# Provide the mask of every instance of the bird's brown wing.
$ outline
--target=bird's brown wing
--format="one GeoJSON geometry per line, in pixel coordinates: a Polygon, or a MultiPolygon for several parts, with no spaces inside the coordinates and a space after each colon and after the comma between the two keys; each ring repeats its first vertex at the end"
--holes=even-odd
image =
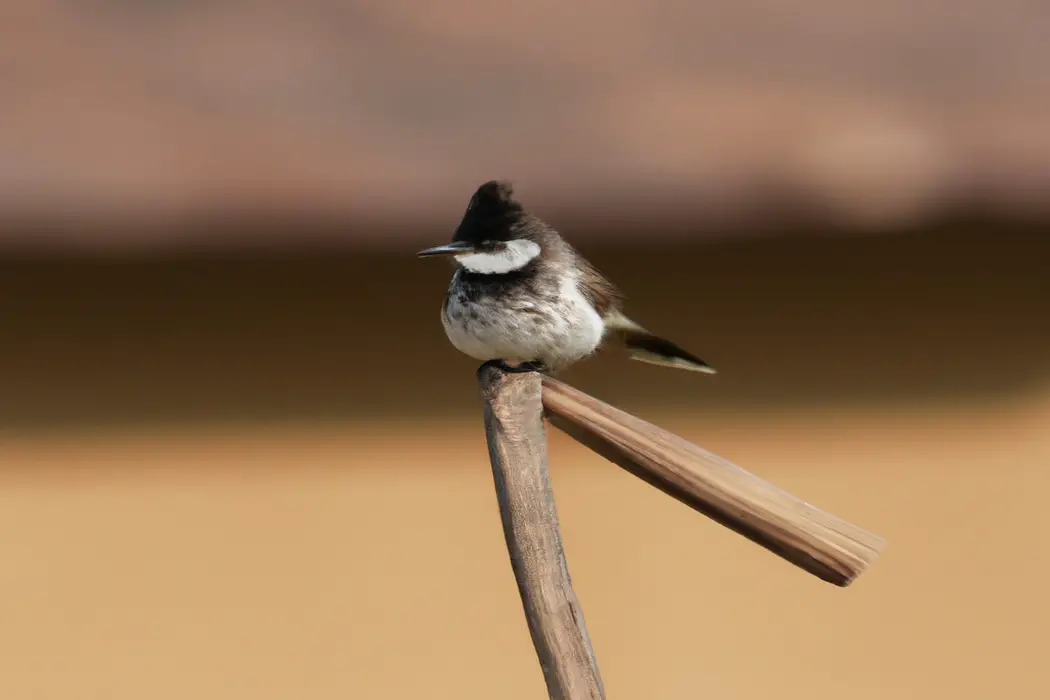
{"type": "Polygon", "coordinates": [[[606,329],[616,334],[626,346],[632,359],[654,364],[713,374],[715,370],[702,360],[673,343],[650,332],[626,316],[621,310],[625,296],[589,262],[577,254],[576,265],[580,273],[579,287],[582,294],[595,308],[605,323],[606,329]]]}
{"type": "Polygon", "coordinates": [[[617,311],[621,308],[625,296],[615,285],[602,275],[598,269],[588,261],[578,254],[576,262],[580,275],[579,281],[581,293],[594,307],[598,313],[603,319],[612,312],[617,311]]]}

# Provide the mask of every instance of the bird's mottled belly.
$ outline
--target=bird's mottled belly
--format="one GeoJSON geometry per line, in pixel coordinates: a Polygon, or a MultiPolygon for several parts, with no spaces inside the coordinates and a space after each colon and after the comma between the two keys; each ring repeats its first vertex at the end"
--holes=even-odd
{"type": "Polygon", "coordinates": [[[604,323],[592,306],[582,297],[575,282],[568,282],[542,299],[531,295],[517,298],[471,294],[453,284],[443,309],[442,320],[448,339],[459,350],[470,357],[483,361],[498,359],[510,362],[541,361],[551,368],[564,367],[594,352],[600,343],[604,332],[604,323]]]}

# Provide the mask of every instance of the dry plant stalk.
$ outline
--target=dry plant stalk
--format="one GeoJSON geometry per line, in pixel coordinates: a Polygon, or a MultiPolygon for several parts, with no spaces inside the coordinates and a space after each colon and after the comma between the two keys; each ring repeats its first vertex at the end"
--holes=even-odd
{"type": "Polygon", "coordinates": [[[579,604],[573,590],[563,550],[548,468],[546,435],[541,402],[541,378],[535,373],[507,373],[491,363],[479,368],[478,377],[483,400],[486,435],[505,538],[534,646],[542,667],[551,700],[603,700],[604,691],[579,604]]]}
{"type": "Polygon", "coordinates": [[[880,538],[813,507],[727,461],[671,433],[609,405],[557,380],[543,377],[542,403],[551,423],[587,447],[678,500],[757,543],[812,574],[838,586],[847,586],[875,560],[884,544],[880,538]]]}

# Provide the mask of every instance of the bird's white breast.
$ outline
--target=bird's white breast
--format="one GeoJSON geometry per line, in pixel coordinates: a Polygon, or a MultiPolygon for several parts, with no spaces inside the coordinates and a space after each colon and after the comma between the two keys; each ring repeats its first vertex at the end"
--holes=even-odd
{"type": "Polygon", "coordinates": [[[570,365],[595,351],[600,344],[605,330],[603,320],[579,290],[577,276],[568,273],[559,284],[556,293],[545,295],[516,295],[482,296],[474,300],[456,292],[458,271],[450,287],[448,302],[442,315],[443,325],[451,343],[464,354],[482,361],[500,359],[509,362],[541,361],[553,369],[570,365]]]}

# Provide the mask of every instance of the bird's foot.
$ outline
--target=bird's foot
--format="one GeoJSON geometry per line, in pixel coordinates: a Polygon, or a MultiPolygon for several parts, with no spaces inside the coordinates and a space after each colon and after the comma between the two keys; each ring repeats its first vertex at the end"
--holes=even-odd
{"type": "Polygon", "coordinates": [[[482,366],[489,365],[495,366],[505,372],[509,373],[546,372],[548,368],[543,362],[536,360],[528,362],[523,362],[515,366],[510,365],[502,360],[490,360],[482,366]]]}

